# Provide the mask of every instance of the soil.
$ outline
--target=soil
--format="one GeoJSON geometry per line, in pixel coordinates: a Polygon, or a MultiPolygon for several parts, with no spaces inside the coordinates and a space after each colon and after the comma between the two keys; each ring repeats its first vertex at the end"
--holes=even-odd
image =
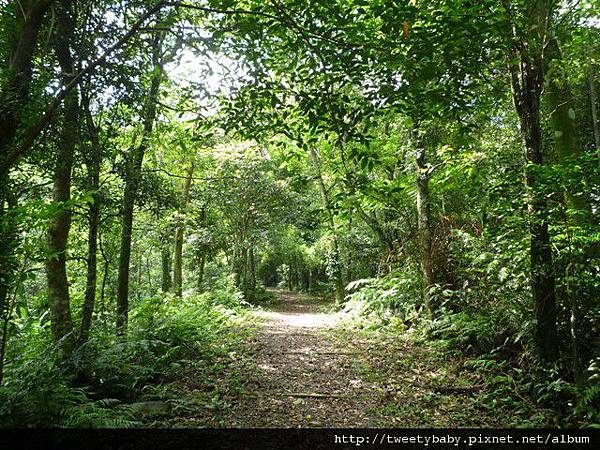
{"type": "Polygon", "coordinates": [[[284,291],[275,291],[281,300],[274,309],[254,312],[259,321],[259,326],[250,343],[256,370],[249,373],[245,385],[250,395],[234,401],[222,425],[230,427],[370,427],[381,425],[382,418],[379,409],[382,402],[382,393],[365,377],[363,361],[355,347],[361,343],[356,339],[347,347],[331,338],[341,316],[324,310],[326,306],[317,298],[284,291]]]}

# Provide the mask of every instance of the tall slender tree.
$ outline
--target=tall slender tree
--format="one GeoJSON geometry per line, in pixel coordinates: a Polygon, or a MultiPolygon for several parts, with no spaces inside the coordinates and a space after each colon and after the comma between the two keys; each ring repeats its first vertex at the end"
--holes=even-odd
{"type": "Polygon", "coordinates": [[[4,46],[9,49],[6,67],[2,74],[2,83],[0,87],[0,166],[7,169],[0,171],[0,314],[4,315],[16,265],[14,252],[18,242],[16,225],[10,211],[18,205],[17,197],[12,188],[9,176],[10,154],[15,144],[15,138],[21,126],[24,112],[29,101],[32,81],[33,61],[37,46],[39,32],[52,2],[51,0],[30,0],[13,3],[11,12],[15,24],[14,28],[3,36],[4,46]]]}
{"type": "Polygon", "coordinates": [[[150,84],[141,117],[143,123],[140,142],[128,155],[125,187],[122,206],[122,222],[120,251],[118,271],[117,294],[117,333],[125,336],[127,329],[129,306],[129,282],[133,224],[134,209],[139,186],[144,155],[150,144],[151,135],[156,118],[158,101],[163,75],[163,68],[164,64],[162,50],[165,32],[159,31],[153,35],[151,47],[152,69],[150,80],[150,84]]]}
{"type": "Polygon", "coordinates": [[[174,280],[175,296],[182,297],[183,275],[183,246],[185,226],[185,211],[189,202],[194,170],[194,164],[191,163],[186,176],[183,187],[181,197],[181,213],[180,222],[177,228],[175,240],[174,267],[174,280]]]}
{"type": "Polygon", "coordinates": [[[316,176],[317,181],[322,201],[327,217],[327,221],[332,237],[333,252],[332,259],[332,268],[335,285],[335,293],[336,303],[341,304],[344,299],[344,283],[341,262],[341,257],[339,245],[332,206],[330,197],[325,184],[321,167],[321,162],[318,154],[314,147],[310,147],[310,156],[316,176]]]}
{"type": "Polygon", "coordinates": [[[551,37],[554,1],[548,0],[527,0],[515,3],[503,1],[508,23],[510,39],[507,56],[510,73],[513,99],[520,124],[520,131],[525,153],[525,178],[528,191],[527,201],[529,217],[530,249],[530,271],[533,301],[536,321],[535,341],[540,359],[547,362],[555,361],[558,356],[558,338],[554,264],[550,240],[547,202],[541,186],[540,169],[545,161],[540,118],[540,105],[542,89],[544,85],[544,72],[546,53],[551,37]]]}
{"type": "Polygon", "coordinates": [[[86,91],[83,86],[81,90],[82,111],[85,116],[85,121],[89,142],[88,154],[86,160],[88,175],[88,187],[92,192],[92,201],[89,206],[88,213],[88,244],[87,255],[86,286],[80,331],[80,340],[85,341],[88,337],[92,321],[96,299],[97,281],[98,272],[97,268],[98,252],[98,233],[101,209],[100,180],[100,173],[102,153],[98,129],[90,109],[89,99],[86,91]]]}
{"type": "MultiPolygon", "coordinates": [[[[58,205],[59,209],[50,222],[48,232],[48,249],[49,255],[46,261],[46,268],[48,287],[48,301],[51,313],[53,336],[56,342],[68,336],[70,341],[74,338],[71,334],[73,330],[66,262],[67,258],[67,248],[72,212],[68,203],[71,197],[71,175],[75,149],[79,139],[79,105],[78,90],[73,88],[64,100],[62,127],[59,145],[55,158],[55,164],[53,186],[53,201],[58,205]]],[[[76,71],[73,53],[73,46],[76,21],[75,0],[69,0],[56,5],[56,31],[54,39],[54,50],[61,69],[62,82],[65,87],[72,81],[76,71]]]]}

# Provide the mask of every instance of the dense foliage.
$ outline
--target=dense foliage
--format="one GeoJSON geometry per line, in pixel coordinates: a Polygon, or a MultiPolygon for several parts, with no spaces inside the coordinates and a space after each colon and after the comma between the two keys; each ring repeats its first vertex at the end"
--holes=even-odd
{"type": "Polygon", "coordinates": [[[498,400],[517,385],[520,397],[551,412],[531,420],[534,425],[591,426],[600,424],[600,181],[597,73],[600,4],[595,0],[576,1],[522,0],[491,1],[437,0],[283,0],[104,1],[0,0],[0,426],[136,426],[146,402],[166,398],[177,408],[177,396],[167,392],[183,371],[216,376],[230,353],[240,347],[245,309],[272,301],[269,286],[327,296],[352,319],[352,326],[427,339],[471,359],[497,387],[498,400]]]}

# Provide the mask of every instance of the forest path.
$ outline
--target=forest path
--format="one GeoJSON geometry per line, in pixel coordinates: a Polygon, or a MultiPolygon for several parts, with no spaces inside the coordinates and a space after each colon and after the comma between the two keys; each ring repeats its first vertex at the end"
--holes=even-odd
{"type": "MultiPolygon", "coordinates": [[[[184,374],[174,383],[180,387],[173,402],[185,406],[180,410],[148,425],[161,427],[308,428],[432,427],[436,428],[479,427],[503,428],[530,423],[529,418],[538,408],[531,403],[530,409],[517,412],[509,396],[495,394],[496,382],[486,383],[487,376],[475,368],[467,357],[450,354],[440,346],[408,330],[394,329],[362,332],[344,322],[349,317],[342,313],[332,312],[331,304],[311,296],[273,289],[280,301],[268,308],[253,310],[251,320],[246,322],[247,332],[238,330],[243,348],[233,352],[215,365],[216,371],[209,378],[205,372],[184,374]]],[[[512,384],[504,387],[512,391],[512,384]]]]}
{"type": "Polygon", "coordinates": [[[515,414],[514,405],[509,401],[490,397],[497,386],[485,383],[486,376],[472,366],[468,358],[450,354],[432,342],[421,339],[407,330],[394,329],[364,332],[346,325],[344,313],[331,312],[331,305],[315,297],[281,290],[272,290],[280,301],[268,308],[254,310],[240,352],[232,352],[211,385],[192,375],[181,379],[180,400],[192,405],[186,413],[168,417],[157,425],[171,427],[238,427],[242,428],[307,427],[507,427],[517,419],[524,424],[537,406],[531,404],[531,410],[515,414]],[[199,390],[205,394],[205,398],[197,399],[199,390]]]}
{"type": "Polygon", "coordinates": [[[380,413],[384,393],[365,377],[364,362],[355,347],[361,344],[357,336],[351,336],[351,342],[342,343],[332,337],[340,316],[327,310],[327,305],[315,297],[275,289],[274,292],[282,300],[271,309],[254,311],[258,324],[256,332],[248,344],[251,350],[254,369],[248,372],[244,384],[245,396],[230,399],[231,408],[223,419],[222,425],[229,427],[372,427],[380,424],[380,413]]]}

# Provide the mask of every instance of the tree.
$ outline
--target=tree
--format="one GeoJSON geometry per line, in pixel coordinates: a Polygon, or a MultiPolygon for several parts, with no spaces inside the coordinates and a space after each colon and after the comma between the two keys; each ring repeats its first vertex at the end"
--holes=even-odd
{"type": "MultiPolygon", "coordinates": [[[[32,0],[21,4],[20,10],[15,3],[8,11],[15,25],[10,33],[6,34],[6,48],[10,49],[6,56],[7,66],[2,76],[0,91],[0,167],[8,164],[10,153],[15,142],[15,138],[23,120],[22,114],[30,99],[34,55],[37,49],[37,39],[46,14],[51,4],[49,0],[32,0]]],[[[0,311],[4,315],[16,265],[14,250],[18,244],[17,225],[11,217],[10,211],[17,207],[17,198],[13,191],[7,169],[0,173],[0,242],[0,311]]]]}
{"type": "Polygon", "coordinates": [[[154,33],[151,46],[152,66],[150,78],[150,84],[141,117],[142,127],[140,142],[128,155],[125,190],[123,196],[121,240],[119,263],[117,306],[117,331],[119,335],[125,335],[127,330],[129,303],[129,280],[132,236],[133,216],[142,165],[145,152],[149,145],[157,113],[157,106],[161,83],[163,79],[164,57],[162,53],[164,32],[154,33]]]}
{"type": "MultiPolygon", "coordinates": [[[[182,297],[183,273],[183,246],[185,225],[184,223],[185,217],[181,218],[177,227],[175,242],[174,267],[174,280],[175,296],[182,297]]],[[[183,186],[181,197],[181,203],[182,211],[185,211],[190,199],[190,192],[192,184],[194,171],[194,163],[192,162],[189,167],[187,173],[183,186]]]]}
{"type": "Polygon", "coordinates": [[[89,147],[86,162],[88,174],[88,187],[93,192],[88,214],[88,239],[87,262],[86,285],[85,298],[83,307],[79,339],[84,342],[88,338],[93,316],[96,299],[98,269],[97,271],[98,241],[98,231],[100,223],[101,202],[100,185],[100,175],[102,156],[102,149],[98,129],[91,111],[86,88],[82,87],[81,94],[82,112],[85,116],[85,123],[89,140],[89,147]]]}
{"type": "MultiPolygon", "coordinates": [[[[66,98],[63,109],[63,122],[60,142],[56,156],[53,185],[53,202],[58,206],[58,210],[49,225],[48,236],[48,248],[49,256],[46,262],[46,267],[48,286],[48,300],[52,317],[52,328],[54,340],[58,342],[65,338],[72,340],[73,325],[71,315],[69,288],[66,265],[67,253],[67,245],[71,221],[71,211],[69,206],[71,185],[71,174],[75,150],[77,144],[79,140],[79,107],[78,90],[72,89],[66,98]]],[[[76,20],[74,1],[66,1],[57,6],[57,26],[54,47],[57,59],[60,65],[63,84],[65,87],[73,80],[76,64],[72,53],[76,20]]]]}
{"type": "Polygon", "coordinates": [[[538,353],[543,361],[554,361],[558,356],[558,337],[555,286],[555,277],[547,218],[548,211],[544,193],[540,191],[540,168],[545,162],[540,117],[540,107],[541,93],[544,83],[545,50],[549,42],[553,17],[553,1],[523,1],[514,6],[504,2],[511,37],[507,55],[510,73],[514,104],[519,118],[527,165],[525,169],[525,176],[528,189],[528,206],[531,242],[530,246],[531,282],[535,314],[537,322],[535,339],[538,353]]]}
{"type": "Polygon", "coordinates": [[[332,237],[333,253],[332,269],[335,282],[335,296],[337,304],[342,304],[344,299],[344,282],[341,264],[341,258],[333,212],[330,198],[323,177],[320,160],[318,155],[314,148],[309,149],[311,160],[313,164],[324,208],[327,216],[327,220],[332,237]]]}

